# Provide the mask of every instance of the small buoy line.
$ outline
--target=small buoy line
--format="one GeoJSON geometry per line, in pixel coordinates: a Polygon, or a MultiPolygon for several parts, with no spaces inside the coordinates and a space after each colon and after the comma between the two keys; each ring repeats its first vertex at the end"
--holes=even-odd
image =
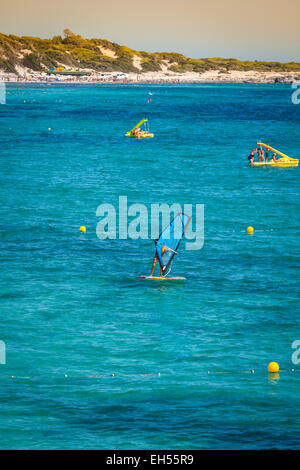
{"type": "MultiPolygon", "coordinates": [[[[247,233],[251,235],[255,233],[268,232],[281,231],[283,230],[279,228],[261,229],[255,229],[251,226],[250,226],[246,228],[248,229],[240,230],[217,230],[217,232],[228,233],[247,233]]],[[[300,230],[300,227],[284,227],[285,230],[300,230]]],[[[87,230],[85,226],[81,226],[79,229],[80,232],[85,233],[86,233],[87,230]]]]}
{"type": "MultiPolygon", "coordinates": [[[[251,227],[253,229],[248,231],[249,227],[245,230],[229,230],[225,231],[224,229],[223,233],[244,233],[253,234],[254,232],[254,229],[251,227]]],[[[269,232],[278,231],[281,229],[271,229],[273,228],[269,229],[255,230],[255,232],[269,232]]]]}
{"type": "MultiPolygon", "coordinates": [[[[168,372],[158,372],[156,373],[149,373],[127,374],[120,374],[116,373],[106,374],[99,374],[75,375],[64,373],[66,374],[47,374],[48,378],[50,375],[53,377],[65,379],[86,379],[109,378],[126,378],[149,377],[158,377],[165,376],[184,375],[182,374],[175,374],[168,372]]],[[[190,376],[211,375],[232,374],[230,375],[249,374],[258,374],[262,372],[261,369],[257,370],[253,369],[247,370],[226,370],[220,371],[214,370],[200,371],[196,373],[189,374],[190,376]]],[[[279,365],[275,362],[270,362],[267,368],[269,375],[273,376],[274,378],[278,376],[279,369],[279,365]]],[[[37,379],[45,377],[44,375],[38,376],[15,376],[13,375],[8,378],[15,379],[37,379]]],[[[280,369],[280,373],[295,373],[300,372],[300,369],[290,368],[292,369],[280,369]]]]}
{"type": "MultiPolygon", "coordinates": [[[[271,232],[280,231],[282,232],[283,230],[279,228],[259,229],[254,229],[254,228],[250,226],[246,228],[248,229],[242,230],[225,230],[221,232],[228,233],[247,233],[252,235],[253,234],[259,232],[271,232]]],[[[300,230],[300,227],[284,227],[284,231],[289,230],[300,230]]]]}

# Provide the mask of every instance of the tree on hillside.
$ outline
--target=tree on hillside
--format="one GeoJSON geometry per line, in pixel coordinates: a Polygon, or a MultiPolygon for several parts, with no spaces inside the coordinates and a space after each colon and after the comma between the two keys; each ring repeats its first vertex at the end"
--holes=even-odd
{"type": "Polygon", "coordinates": [[[66,28],[63,32],[66,38],[72,37],[76,36],[70,29],[66,28]]]}

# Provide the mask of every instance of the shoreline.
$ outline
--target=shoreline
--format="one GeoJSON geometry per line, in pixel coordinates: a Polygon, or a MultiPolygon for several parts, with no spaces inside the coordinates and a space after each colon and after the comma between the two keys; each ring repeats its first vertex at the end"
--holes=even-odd
{"type": "Polygon", "coordinates": [[[292,83],[300,80],[300,72],[282,72],[234,71],[225,72],[218,70],[207,71],[201,74],[195,72],[177,73],[156,72],[138,73],[129,73],[127,74],[115,72],[97,73],[89,70],[90,75],[80,77],[69,75],[48,75],[44,73],[34,72],[19,75],[0,72],[0,82],[11,83],[41,83],[104,84],[161,84],[166,83],[181,84],[214,83],[218,84],[222,83],[226,84],[257,84],[292,83]]]}

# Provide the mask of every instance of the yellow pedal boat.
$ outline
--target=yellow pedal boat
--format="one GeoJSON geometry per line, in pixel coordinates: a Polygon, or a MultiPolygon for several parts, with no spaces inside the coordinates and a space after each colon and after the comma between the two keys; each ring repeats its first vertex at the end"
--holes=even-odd
{"type": "Polygon", "coordinates": [[[264,162],[253,162],[252,166],[262,166],[281,167],[297,167],[299,163],[299,160],[297,159],[290,159],[292,158],[287,159],[283,157],[276,162],[272,161],[264,162]]]}
{"type": "Polygon", "coordinates": [[[299,159],[296,159],[289,157],[281,152],[261,142],[258,142],[257,145],[262,146],[269,150],[270,150],[279,155],[282,157],[276,161],[270,160],[266,162],[263,161],[259,162],[253,162],[251,166],[262,167],[268,166],[273,167],[297,167],[299,163],[299,159]]]}
{"type": "MultiPolygon", "coordinates": [[[[141,138],[145,138],[154,137],[154,134],[152,133],[148,133],[144,131],[143,130],[140,134],[139,132],[139,137],[141,138]]],[[[137,137],[136,135],[131,133],[131,131],[130,131],[125,134],[126,137],[137,137]]]]}
{"type": "Polygon", "coordinates": [[[149,132],[148,123],[148,119],[142,119],[140,122],[124,135],[127,137],[146,138],[153,138],[154,136],[154,134],[149,132]],[[146,124],[146,130],[139,130],[139,131],[137,135],[136,130],[140,128],[143,124],[146,124]]]}

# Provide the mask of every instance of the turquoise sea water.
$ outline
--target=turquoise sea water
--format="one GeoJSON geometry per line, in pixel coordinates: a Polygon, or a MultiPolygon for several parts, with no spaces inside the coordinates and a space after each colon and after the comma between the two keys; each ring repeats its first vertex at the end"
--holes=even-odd
{"type": "Polygon", "coordinates": [[[0,279],[1,315],[0,338],[6,345],[6,364],[0,364],[0,445],[2,449],[221,449],[298,448],[299,444],[300,367],[292,363],[292,342],[300,340],[298,291],[299,233],[299,168],[273,169],[249,168],[247,158],[250,151],[260,139],[294,157],[300,156],[300,106],[292,105],[290,85],[198,85],[126,86],[28,85],[12,84],[7,87],[7,104],[0,106],[1,171],[0,204],[1,225],[0,234],[1,262],[0,279]],[[183,242],[171,274],[187,277],[185,284],[156,284],[139,281],[136,276],[149,273],[154,253],[152,240],[99,240],[96,235],[97,207],[104,202],[118,206],[119,195],[128,196],[128,204],[187,203],[205,205],[205,240],[203,250],[187,251],[183,242]],[[144,117],[148,117],[155,139],[126,139],[123,134],[144,117]],[[281,368],[279,376],[271,377],[266,369],[269,361],[277,361],[281,368]],[[257,230],[252,237],[243,232],[250,224],[257,230]],[[87,234],[79,234],[81,224],[87,227],[87,234]]]}

